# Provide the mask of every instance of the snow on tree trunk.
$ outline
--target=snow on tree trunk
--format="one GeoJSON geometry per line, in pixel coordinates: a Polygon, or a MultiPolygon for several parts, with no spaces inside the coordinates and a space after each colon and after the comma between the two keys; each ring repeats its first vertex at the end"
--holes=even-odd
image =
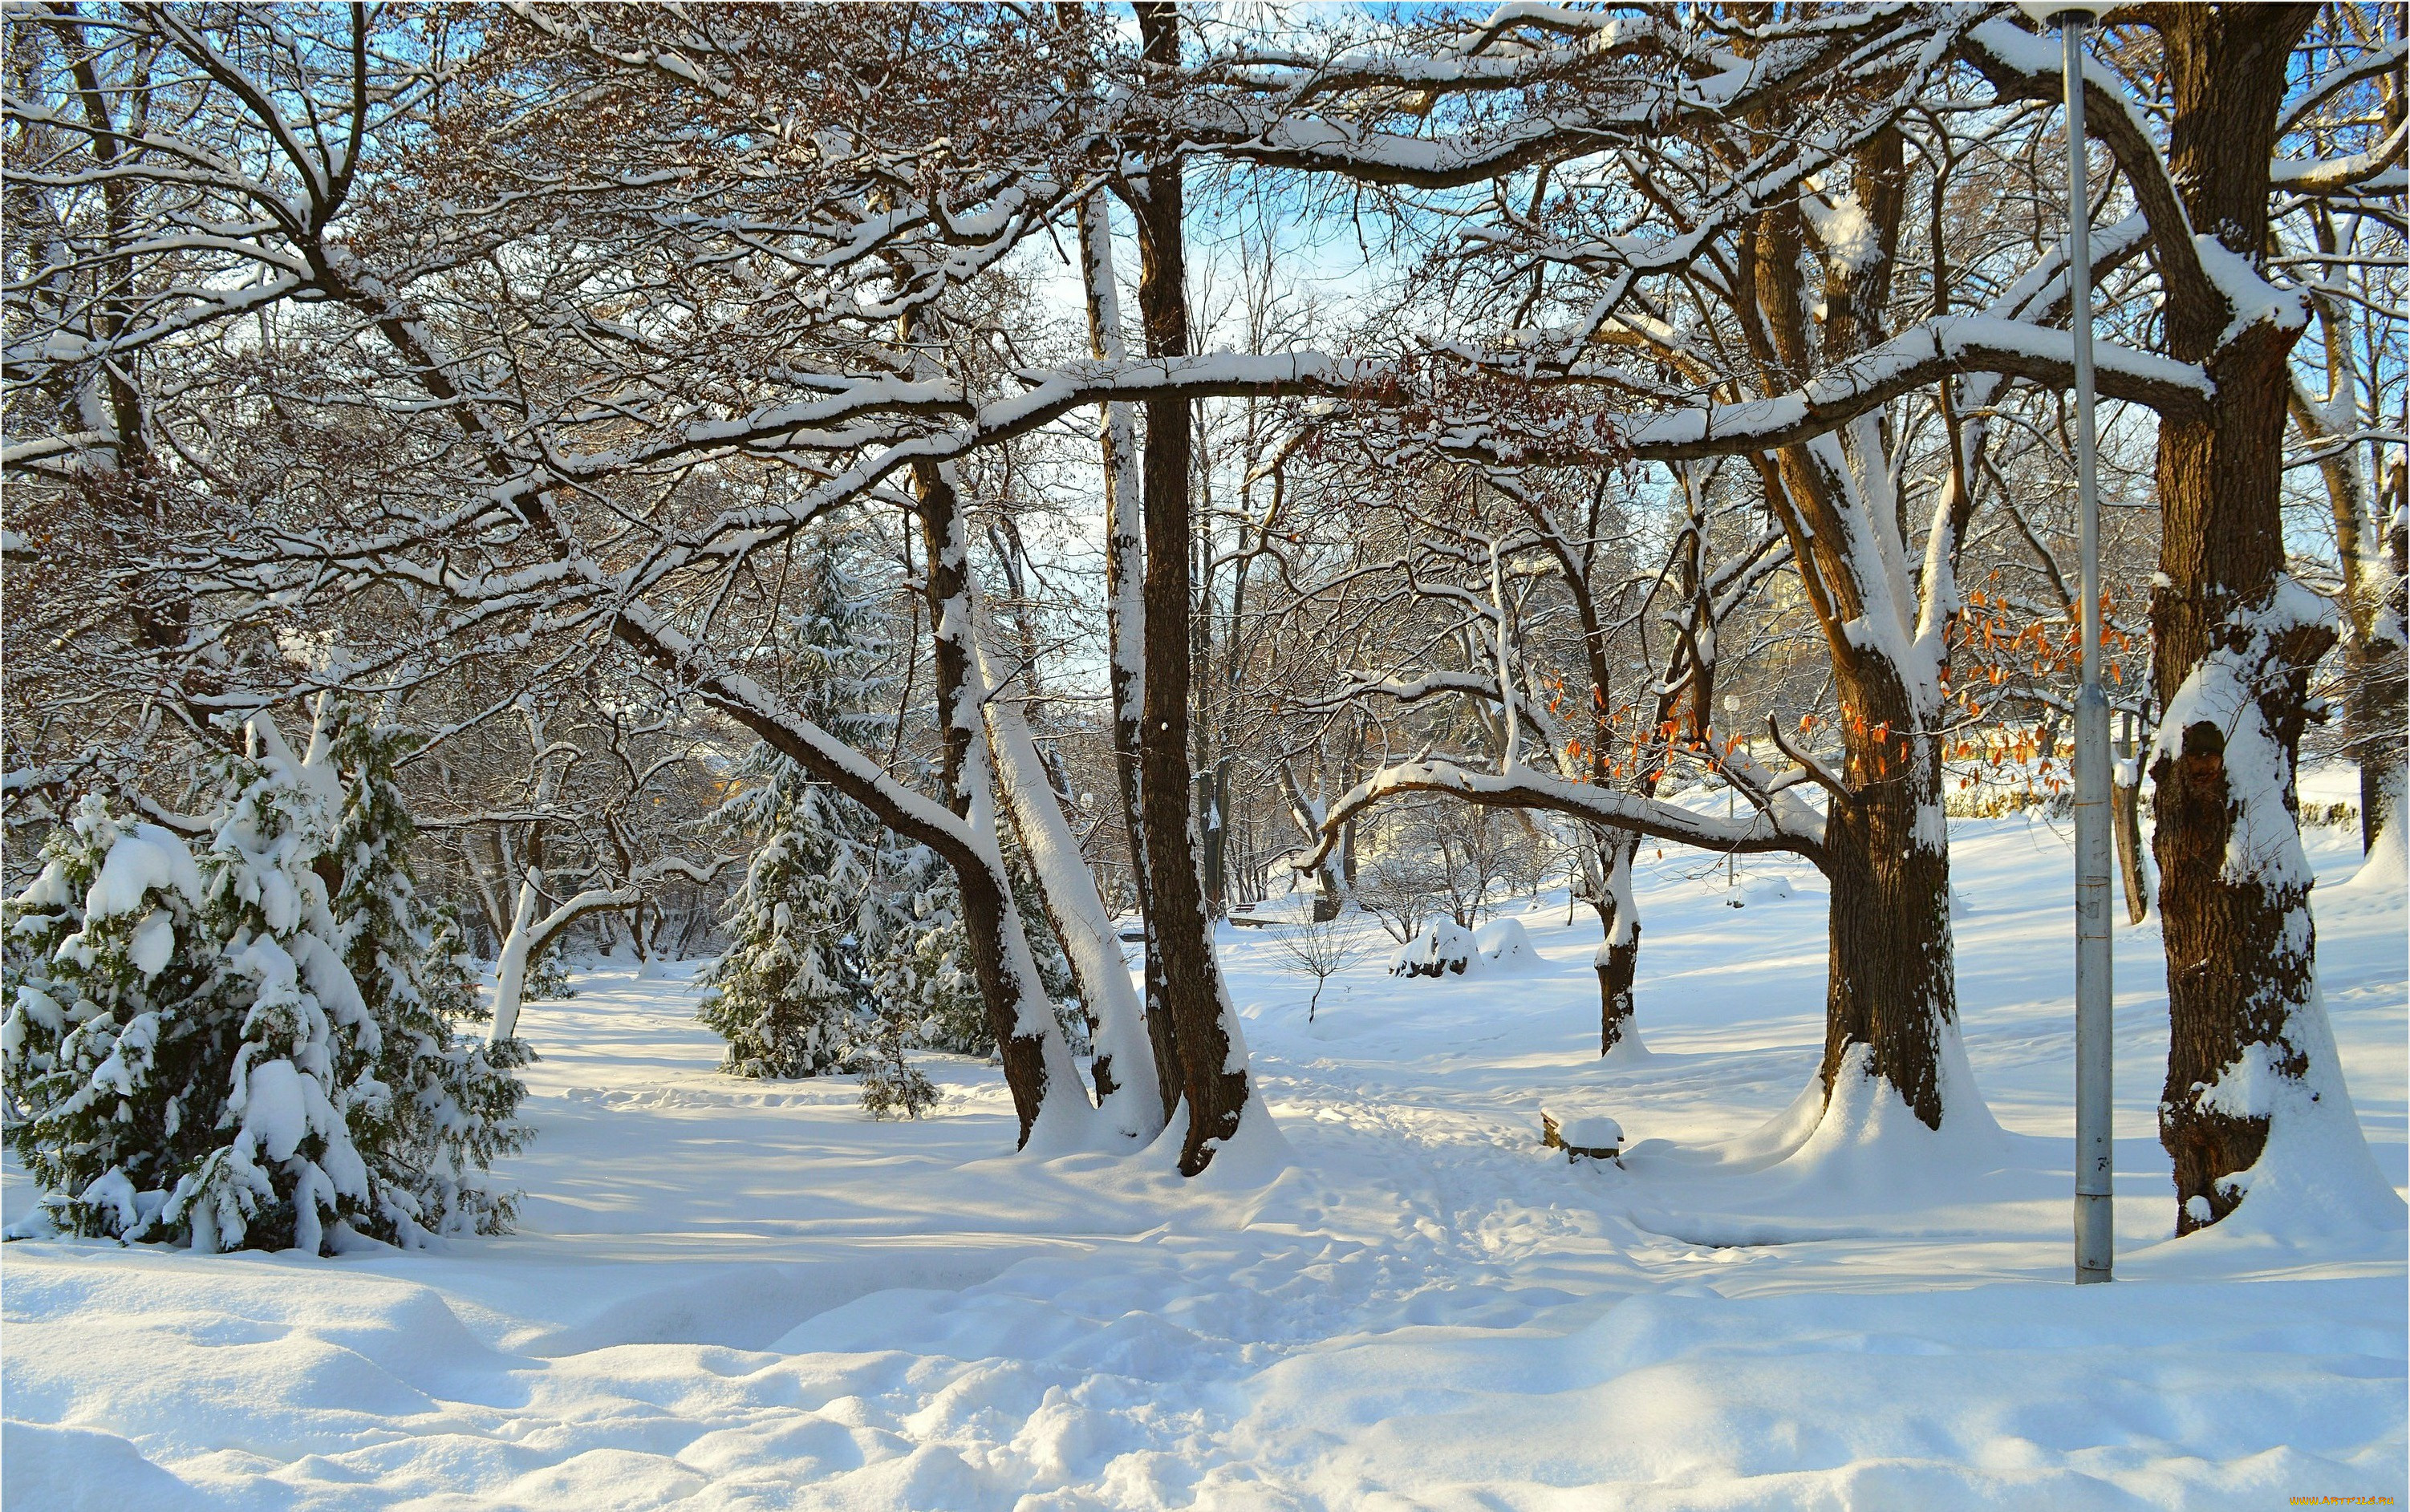
{"type": "Polygon", "coordinates": [[[2316,644],[2332,638],[2328,604],[2280,575],[2272,601],[2229,620],[2229,643],[2209,653],[2172,692],[2154,755],[2162,919],[2168,952],[2171,1040],[2159,1114],[2162,1141],[2175,1163],[2180,1235],[2228,1218],[2255,1188],[2285,1189],[2287,1214],[2302,1201],[2398,1226],[2401,1205],[2369,1155],[2337,1063],[2315,970],[2316,928],[2307,900],[2315,880],[2300,845],[2292,749],[2265,715],[2271,686],[2298,697],[2316,644]]]}
{"type": "MultiPolygon", "coordinates": [[[[990,746],[1012,821],[1055,933],[1061,942],[1078,991],[1096,1019],[1094,1076],[1099,1111],[1110,1127],[1130,1139],[1150,1140],[1163,1129],[1160,1096],[1143,1014],[1108,912],[1047,776],[1021,706],[1009,697],[991,697],[985,704],[990,746]]],[[[980,643],[980,669],[992,687],[1002,684],[984,639],[980,643]]]]}
{"type": "MultiPolygon", "coordinates": [[[[1148,925],[1142,949],[1145,1016],[1163,1120],[1169,1119],[1183,1093],[1173,1016],[1166,1005],[1162,962],[1151,923],[1157,912],[1141,801],[1138,754],[1144,743],[1145,612],[1141,480],[1131,405],[1106,404],[1100,428],[1107,531],[1107,616],[1114,767],[1139,915],[1148,925]]],[[[1100,194],[1082,203],[1079,219],[1092,347],[1096,356],[1118,362],[1126,356],[1106,201],[1100,194]]]]}
{"type": "Polygon", "coordinates": [[[1852,1046],[1867,1045],[1866,1069],[1889,1083],[1928,1127],[1940,1128],[1946,1112],[1938,1064],[1945,1037],[1956,1036],[1947,850],[1930,842],[1943,821],[1938,790],[1921,798],[1895,780],[1861,788],[1859,804],[1828,818],[1824,870],[1831,886],[1825,1051],[1820,1071],[1829,1097],[1852,1046]]]}
{"type": "Polygon", "coordinates": [[[1021,1144],[1053,1148],[1082,1143],[1094,1112],[1044,988],[1013,895],[998,841],[992,774],[983,735],[986,690],[978,664],[967,555],[955,487],[947,470],[934,463],[915,464],[913,481],[927,554],[926,591],[930,605],[940,736],[945,751],[951,809],[968,824],[971,864],[955,865],[972,962],[1018,1114],[1021,1144]]]}
{"type": "Polygon", "coordinates": [[[2271,167],[2295,41],[2312,18],[2308,7],[2177,7],[2161,28],[2173,101],[2167,165],[2196,234],[2190,249],[2176,248],[2167,277],[2186,284],[2164,306],[2169,355],[2205,366],[2215,386],[2206,407],[2161,418],[2156,466],[2163,539],[2152,606],[2155,676],[2164,710],[2152,757],[2159,901],[2168,966],[2171,1048],[2159,1112],[2161,1139],[2175,1165],[2179,1234],[2225,1219],[2252,1192],[2288,1191],[2293,1200],[2398,1227],[2403,1207],[2370,1158],[2335,1060],[2316,977],[2310,872],[2300,847],[2294,775],[2311,672],[2336,638],[2331,605],[2287,577],[2281,495],[2291,349],[2308,322],[2299,296],[2272,288],[2258,272],[2268,242],[2271,167]]]}
{"type": "Polygon", "coordinates": [[[1642,930],[1631,870],[1640,836],[1633,830],[1605,830],[1600,907],[1604,934],[1594,962],[1601,991],[1601,1055],[1607,1055],[1628,1041],[1638,1044],[1633,1029],[1634,983],[1642,930]]]}
{"type": "Polygon", "coordinates": [[[501,943],[497,966],[496,996],[490,1033],[490,1040],[498,1045],[516,1038],[515,1029],[526,982],[542,884],[540,868],[530,866],[523,880],[509,932],[501,943]]]}
{"type": "MultiPolygon", "coordinates": [[[[1142,481],[1145,548],[1143,734],[1139,749],[1142,822],[1154,887],[1152,931],[1160,954],[1166,1009],[1171,1021],[1187,1114],[1179,1168],[1185,1176],[1204,1171],[1218,1149],[1236,1139],[1253,1097],[1242,1038],[1214,950],[1203,884],[1190,760],[1192,509],[1190,500],[1193,415],[1186,399],[1149,400],[1142,481]]],[[[1141,257],[1139,301],[1150,356],[1185,356],[1189,342],[1180,163],[1174,158],[1154,162],[1132,191],[1141,257]]],[[[1146,55],[1157,63],[1177,64],[1179,48],[1177,7],[1152,4],[1137,7],[1146,55]]]]}

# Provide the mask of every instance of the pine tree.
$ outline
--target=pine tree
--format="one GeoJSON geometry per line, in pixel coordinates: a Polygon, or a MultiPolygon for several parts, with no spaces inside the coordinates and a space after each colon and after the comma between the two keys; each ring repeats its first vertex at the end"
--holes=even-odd
{"type": "Polygon", "coordinates": [[[739,770],[762,780],[739,801],[731,821],[741,825],[751,812],[766,836],[731,905],[727,923],[733,944],[704,976],[708,989],[698,1016],[729,1041],[723,1069],[748,1077],[805,1077],[839,1071],[854,1055],[867,1030],[864,976],[855,923],[867,880],[864,845],[850,833],[835,794],[802,778],[790,763],[762,748],[739,770]]]}
{"type": "Polygon", "coordinates": [[[183,839],[158,826],[117,816],[97,794],[88,796],[48,838],[36,880],[0,909],[0,930],[5,930],[7,1017],[0,1024],[0,1060],[10,1107],[7,1141],[41,1189],[49,1220],[65,1232],[127,1238],[148,1229],[172,1186],[218,1141],[224,1079],[197,1074],[231,1056],[224,1014],[214,1010],[222,975],[215,949],[197,949],[203,881],[183,839]]]}
{"type": "Polygon", "coordinates": [[[371,1212],[372,1196],[367,1164],[352,1138],[348,1116],[353,1098],[339,1064],[347,1052],[337,1040],[375,1037],[375,1025],[343,962],[326,883],[314,865],[327,850],[334,816],[324,793],[281,751],[259,758],[227,758],[218,767],[217,785],[226,799],[216,836],[198,860],[204,884],[204,936],[191,943],[218,955],[220,993],[211,1016],[235,1030],[225,1061],[196,1068],[196,1082],[224,1078],[223,1106],[213,1127],[231,1134],[179,1176],[158,1219],[200,1251],[240,1247],[323,1249],[328,1227],[371,1212]]]}
{"type": "Polygon", "coordinates": [[[203,1251],[240,1247],[334,1251],[350,1232],[414,1243],[429,1233],[501,1228],[510,1205],[484,1189],[476,1171],[518,1142],[516,1053],[454,1044],[449,1023],[476,1010],[457,923],[418,902],[404,857],[410,824],[391,773],[397,737],[359,726],[336,732],[335,756],[356,763],[348,789],[321,752],[298,762],[262,717],[258,756],[225,758],[212,771],[217,829],[199,854],[171,831],[120,817],[93,796],[46,843],[42,874],[4,909],[6,1019],[0,1026],[0,1070],[12,1110],[7,1140],[42,1188],[48,1221],[75,1234],[183,1243],[203,1251]]]}
{"type": "MultiPolygon", "coordinates": [[[[738,1075],[796,1077],[861,1069],[873,1113],[901,1109],[914,1116],[936,1095],[902,1057],[909,1046],[983,1055],[994,1050],[994,1039],[971,972],[952,868],[923,847],[900,841],[862,808],[762,746],[739,765],[747,788],[719,810],[720,822],[761,837],[761,846],[724,921],[733,944],[704,978],[709,988],[699,1016],[730,1041],[724,1069],[738,1075]]],[[[786,697],[813,721],[862,745],[893,729],[879,673],[893,636],[872,593],[834,538],[821,537],[807,555],[798,609],[786,619],[777,651],[791,681],[786,697]]],[[[1069,1001],[1071,974],[1025,866],[1009,858],[1020,908],[1046,993],[1057,1004],[1069,1001]]],[[[1087,1025],[1073,1003],[1065,1024],[1084,1043],[1087,1025]]]]}
{"type": "MultiPolygon", "coordinates": [[[[715,818],[733,831],[759,836],[761,844],[724,920],[733,943],[704,977],[707,991],[698,1016],[730,1042],[722,1069],[744,1076],[801,1077],[842,1071],[862,1054],[873,1028],[874,1000],[890,972],[878,963],[888,930],[874,889],[893,871],[891,840],[870,816],[764,745],[749,754],[735,774],[748,784],[715,818]]],[[[788,700],[814,722],[861,745],[891,726],[878,706],[886,681],[878,671],[891,640],[876,597],[835,535],[821,533],[806,544],[797,608],[784,619],[775,649],[789,680],[788,700]]]]}

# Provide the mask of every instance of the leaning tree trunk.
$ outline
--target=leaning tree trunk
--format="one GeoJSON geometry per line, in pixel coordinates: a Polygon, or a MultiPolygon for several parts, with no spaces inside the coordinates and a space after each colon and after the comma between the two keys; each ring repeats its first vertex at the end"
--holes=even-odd
{"type": "MultiPolygon", "coordinates": [[[[1016,833],[1032,865],[1040,898],[1062,945],[1078,991],[1088,1006],[1096,1048],[1093,1072],[1097,1106],[1111,1127],[1130,1139],[1150,1140],[1162,1130],[1164,1120],[1143,1014],[1100,894],[1050,781],[1020,705],[1008,698],[991,697],[986,704],[989,746],[1016,833]]],[[[980,659],[988,684],[997,688],[1009,679],[995,676],[982,641],[980,659]]]]}
{"type": "MultiPolygon", "coordinates": [[[[2142,847],[2139,812],[2139,771],[2121,776],[2112,783],[2111,806],[2116,865],[2119,871],[2130,925],[2139,925],[2147,918],[2149,908],[2149,880],[2141,859],[2142,847]]],[[[2122,774],[2134,764],[2130,754],[2117,763],[2122,774]]]]}
{"type": "Polygon", "coordinates": [[[976,660],[967,558],[955,488],[942,466],[914,463],[913,477],[927,559],[925,586],[931,618],[939,731],[950,807],[984,844],[974,864],[954,864],[974,972],[1019,1118],[1019,1143],[1027,1146],[1041,1116],[1052,1113],[1074,1127],[1090,1109],[1066,1042],[1042,988],[996,843],[992,781],[982,734],[983,682],[976,660]]]}
{"type": "MultiPolygon", "coordinates": [[[[1190,1176],[1205,1170],[1218,1145],[1236,1135],[1251,1092],[1242,1042],[1215,954],[1202,881],[1190,766],[1192,417],[1187,400],[1149,400],[1142,480],[1145,551],[1143,732],[1139,752],[1141,823],[1154,892],[1152,924],[1189,1117],[1179,1169],[1190,1176]]],[[[1139,296],[1150,356],[1184,356],[1189,351],[1180,163],[1174,158],[1153,163],[1132,192],[1141,258],[1139,296]]],[[[1147,58],[1168,65],[1178,60],[1177,12],[1170,4],[1140,4],[1137,8],[1147,58]]]]}

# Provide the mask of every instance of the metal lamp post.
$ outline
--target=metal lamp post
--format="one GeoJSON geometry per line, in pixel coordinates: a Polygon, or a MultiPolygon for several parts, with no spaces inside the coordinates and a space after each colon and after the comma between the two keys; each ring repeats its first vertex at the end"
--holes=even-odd
{"type": "Polygon", "coordinates": [[[2059,29],[2063,47],[2069,203],[2069,271],[2077,418],[2076,436],[2081,531],[2081,683],[2075,719],[2076,982],[2076,1159],[2073,1223],[2077,1285],[2112,1279],[2112,960],[2110,933],[2112,831],[2109,707],[2100,681],[2099,515],[2097,490],[2088,188],[2083,88],[2083,35],[2088,25],[2114,7],[2107,4],[2042,0],[2018,7],[2030,20],[2059,29]]]}

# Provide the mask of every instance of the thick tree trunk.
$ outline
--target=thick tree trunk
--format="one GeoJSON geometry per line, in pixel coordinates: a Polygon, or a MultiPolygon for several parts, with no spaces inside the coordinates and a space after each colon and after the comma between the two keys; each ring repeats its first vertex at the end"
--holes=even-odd
{"type": "Polygon", "coordinates": [[[1953,953],[1949,908],[1949,865],[1937,741],[1916,731],[1907,692],[1886,663],[1869,654],[1846,665],[1837,679],[1847,726],[1848,776],[1855,802],[1834,801],[1828,815],[1822,867],[1831,886],[1826,1044],[1821,1070],[1828,1100],[1854,1046],[1869,1047],[1868,1069],[1890,1084],[1926,1127],[1939,1129],[1945,1111],[1939,1067],[1943,1042],[1955,1022],[1953,953]]]}
{"type": "Polygon", "coordinates": [[[2373,654],[2358,649],[2363,643],[2356,638],[2349,664],[2353,686],[2346,701],[2346,726],[2359,753],[2359,778],[2363,851],[2373,850],[2387,824],[2399,822],[2406,773],[2403,732],[2410,723],[2410,690],[2404,686],[2403,647],[2379,645],[2373,654]]]}
{"type": "MultiPolygon", "coordinates": [[[[1154,909],[1151,921],[1189,1115],[1180,1170],[1193,1176],[1211,1163],[1213,1144],[1235,1136],[1251,1090],[1242,1047],[1213,947],[1202,882],[1190,766],[1192,414],[1186,400],[1149,400],[1142,481],[1145,537],[1143,729],[1139,749],[1141,826],[1152,873],[1154,909]]],[[[1141,256],[1140,303],[1150,356],[1186,356],[1188,347],[1181,169],[1177,159],[1154,163],[1133,195],[1141,256]]],[[[1140,4],[1137,8],[1147,57],[1167,65],[1178,62],[1177,8],[1169,4],[1140,4]]]]}
{"type": "MultiPolygon", "coordinates": [[[[2161,419],[2156,469],[2164,533],[2152,610],[2156,689],[2166,711],[2154,752],[2156,855],[2168,967],[2171,1044],[2158,1123],[2176,1171],[2179,1234],[2224,1218],[2243,1199],[2235,1176],[2257,1163],[2270,1137],[2276,1083],[2303,1081],[2312,1046],[2326,1040],[2315,995],[2315,938],[2299,844],[2293,777],[2309,672],[2332,640],[2332,630],[2287,579],[2279,493],[2289,383],[2287,355],[2302,327],[2272,311],[2240,327],[2226,300],[2170,300],[2165,315],[2170,356],[2206,365],[2216,389],[2208,414],[2161,419]]],[[[2223,242],[2223,254],[2258,265],[2267,244],[2270,167],[2291,49],[2316,10],[2314,6],[2169,6],[2157,13],[2174,98],[2169,165],[2195,228],[2223,242]]]]}

